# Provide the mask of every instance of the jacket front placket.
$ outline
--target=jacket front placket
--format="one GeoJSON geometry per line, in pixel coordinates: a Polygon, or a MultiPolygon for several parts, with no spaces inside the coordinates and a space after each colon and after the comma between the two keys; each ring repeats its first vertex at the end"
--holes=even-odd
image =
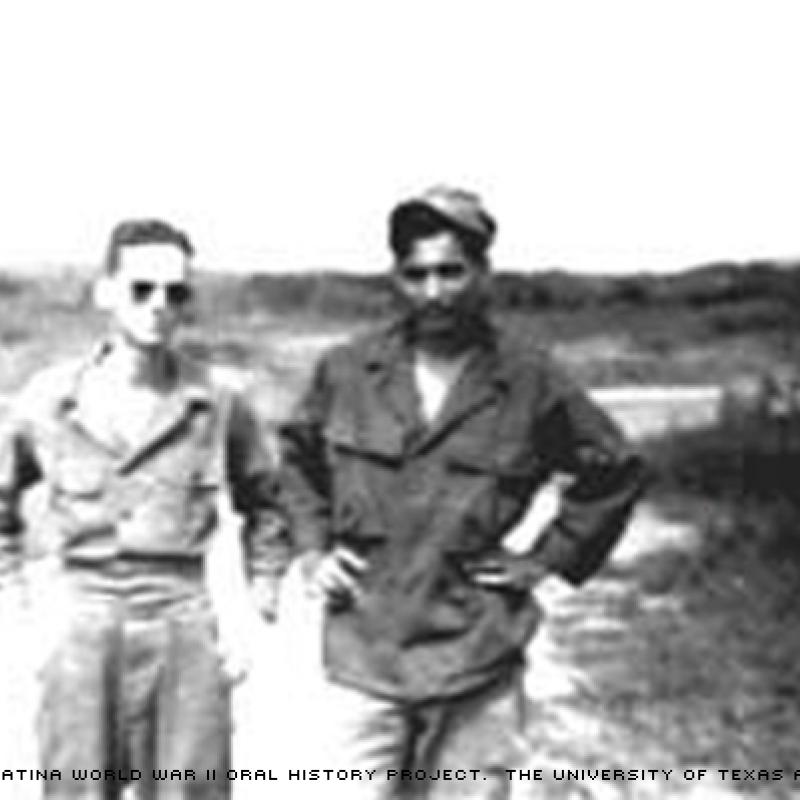
{"type": "Polygon", "coordinates": [[[118,464],[117,471],[120,475],[126,475],[131,473],[153,456],[163,447],[167,446],[170,440],[184,432],[191,424],[193,412],[206,403],[205,399],[185,391],[180,391],[168,399],[168,401],[158,408],[147,432],[140,442],[131,444],[118,464]]]}
{"type": "Polygon", "coordinates": [[[176,437],[180,436],[192,422],[193,411],[206,400],[189,391],[182,390],[178,392],[159,408],[143,438],[137,442],[125,442],[120,439],[112,439],[106,433],[92,429],[80,416],[79,408],[75,408],[70,422],[74,435],[78,435],[106,461],[104,498],[110,519],[118,524],[129,518],[136,507],[151,498],[153,486],[144,474],[139,478],[138,473],[147,468],[148,461],[153,458],[176,437]]]}
{"type": "MultiPolygon", "coordinates": [[[[470,359],[448,393],[440,413],[427,425],[423,427],[423,434],[416,443],[414,451],[420,453],[442,446],[447,439],[469,431],[462,431],[471,418],[488,407],[496,405],[504,400],[509,381],[502,368],[502,364],[494,348],[487,346],[470,359]]],[[[475,444],[491,448],[494,442],[479,442],[475,444]]]]}

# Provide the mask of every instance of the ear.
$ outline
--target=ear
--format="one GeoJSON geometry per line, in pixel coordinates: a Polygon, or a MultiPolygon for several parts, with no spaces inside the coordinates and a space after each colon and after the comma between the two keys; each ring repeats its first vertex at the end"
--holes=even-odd
{"type": "Polygon", "coordinates": [[[111,276],[104,274],[95,281],[93,287],[93,300],[96,307],[102,310],[110,310],[115,305],[118,288],[116,283],[111,276]]]}

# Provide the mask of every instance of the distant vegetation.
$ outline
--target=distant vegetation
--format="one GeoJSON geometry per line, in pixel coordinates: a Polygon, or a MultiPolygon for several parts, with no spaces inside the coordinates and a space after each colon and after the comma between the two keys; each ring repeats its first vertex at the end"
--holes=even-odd
{"type": "MultiPolygon", "coordinates": [[[[722,330],[756,326],[780,327],[786,316],[785,312],[777,319],[758,313],[766,310],[765,304],[775,304],[775,311],[800,300],[800,264],[778,265],[767,260],[743,264],[723,263],[701,267],[673,275],[657,276],[648,274],[590,277],[559,270],[533,273],[498,271],[493,276],[492,293],[494,307],[501,311],[572,311],[605,308],[686,308],[701,311],[716,307],[732,313],[735,307],[750,306],[738,324],[733,313],[721,314],[727,321],[718,325],[722,330]]],[[[393,294],[390,276],[384,273],[366,276],[337,273],[318,273],[307,275],[256,274],[241,278],[233,278],[217,273],[209,277],[210,283],[227,295],[227,304],[239,311],[269,310],[275,313],[310,313],[329,318],[380,318],[393,307],[393,294]]]]}
{"type": "MultiPolygon", "coordinates": [[[[742,329],[782,327],[787,322],[800,326],[791,312],[800,300],[800,263],[755,261],[742,264],[723,262],[668,275],[588,276],[557,269],[528,273],[498,270],[493,273],[491,292],[493,305],[499,312],[553,312],[619,309],[688,309],[704,313],[712,310],[717,329],[723,333],[742,329]]],[[[203,272],[202,279],[210,291],[211,303],[220,311],[250,314],[267,312],[284,315],[307,315],[322,319],[368,320],[383,318],[395,305],[391,277],[385,272],[365,276],[340,272],[230,274],[221,272],[203,272]]],[[[32,277],[0,270],[0,298],[9,299],[32,291],[66,295],[71,303],[89,300],[77,285],[85,283],[86,275],[78,270],[68,270],[32,277]]]]}
{"type": "MultiPolygon", "coordinates": [[[[559,270],[535,273],[496,271],[491,285],[492,307],[523,342],[554,345],[557,354],[582,382],[595,385],[623,383],[727,383],[743,376],[758,376],[765,370],[800,362],[800,264],[779,264],[765,261],[742,264],[719,263],[672,275],[582,276],[559,270]]],[[[203,272],[197,325],[190,335],[195,350],[227,363],[286,373],[286,365],[275,360],[273,351],[278,339],[293,333],[348,333],[389,319],[397,303],[389,274],[383,273],[367,276],[338,273],[244,275],[203,272]]],[[[16,385],[31,368],[62,353],[82,349],[102,327],[102,318],[92,309],[86,271],[67,270],[34,278],[0,271],[0,342],[12,349],[0,356],[0,389],[16,385]]],[[[301,372],[311,366],[307,352],[296,363],[301,372]]]]}
{"type": "MultiPolygon", "coordinates": [[[[493,309],[522,341],[555,346],[558,354],[579,380],[592,385],[655,383],[727,383],[743,376],[757,376],[774,365],[783,368],[800,360],[800,264],[753,263],[741,264],[720,263],[666,276],[638,275],[619,277],[581,276],[558,270],[526,274],[500,270],[494,274],[491,289],[493,309]]],[[[246,348],[241,336],[255,320],[283,320],[292,328],[347,330],[383,322],[390,317],[397,303],[389,274],[365,276],[329,273],[309,275],[258,274],[238,277],[206,274],[208,307],[200,315],[219,330],[220,324],[246,348]]]]}

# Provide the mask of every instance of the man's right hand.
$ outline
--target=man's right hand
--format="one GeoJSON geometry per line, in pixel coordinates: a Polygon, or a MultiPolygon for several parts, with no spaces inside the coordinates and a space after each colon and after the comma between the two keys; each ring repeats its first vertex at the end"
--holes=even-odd
{"type": "Polygon", "coordinates": [[[361,593],[359,578],[368,566],[368,562],[345,547],[337,546],[332,552],[310,556],[304,570],[308,580],[310,590],[325,597],[328,602],[336,605],[345,604],[357,600],[361,593]]]}

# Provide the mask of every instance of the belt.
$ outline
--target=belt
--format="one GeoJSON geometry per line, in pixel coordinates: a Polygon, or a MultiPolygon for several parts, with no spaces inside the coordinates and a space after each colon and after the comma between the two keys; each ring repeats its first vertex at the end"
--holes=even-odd
{"type": "Polygon", "coordinates": [[[202,558],[158,557],[131,557],[126,555],[99,560],[91,560],[69,557],[64,562],[64,576],[71,591],[72,597],[105,607],[108,602],[121,602],[130,611],[144,616],[206,597],[203,562],[202,558]]]}
{"type": "Polygon", "coordinates": [[[129,577],[175,578],[185,580],[202,580],[204,573],[204,560],[200,557],[159,557],[131,555],[126,555],[100,559],[84,559],[73,556],[66,557],[63,562],[66,571],[72,573],[85,573],[112,578],[123,579],[129,577]]]}

